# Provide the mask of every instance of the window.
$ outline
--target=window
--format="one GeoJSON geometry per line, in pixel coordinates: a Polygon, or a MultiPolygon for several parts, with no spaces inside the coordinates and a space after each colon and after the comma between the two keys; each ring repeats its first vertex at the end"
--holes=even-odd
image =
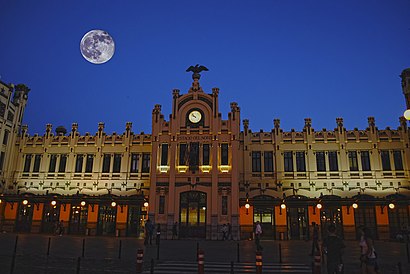
{"type": "Polygon", "coordinates": [[[318,172],[322,172],[326,171],[326,169],[325,154],[322,150],[322,152],[318,151],[320,152],[316,152],[316,158],[317,170],[318,172]]]}
{"type": "Polygon", "coordinates": [[[103,163],[102,172],[105,173],[109,173],[110,171],[111,154],[104,154],[103,159],[103,163]]]}
{"type": "Polygon", "coordinates": [[[221,165],[228,165],[228,144],[224,143],[226,144],[221,144],[221,165]]]}
{"type": "Polygon", "coordinates": [[[286,151],[288,152],[284,152],[284,171],[287,172],[293,172],[293,156],[292,151],[286,151]]]}
{"type": "Polygon", "coordinates": [[[403,167],[402,154],[400,150],[395,150],[394,152],[393,150],[393,155],[395,170],[403,171],[403,167]]]}
{"type": "Polygon", "coordinates": [[[93,162],[94,156],[93,154],[87,154],[86,162],[85,173],[92,173],[93,166],[93,162]]]}
{"type": "Polygon", "coordinates": [[[296,152],[296,162],[297,172],[305,172],[306,170],[305,157],[305,153],[302,151],[298,151],[300,152],[296,152]]]}
{"type": "Polygon", "coordinates": [[[53,154],[51,155],[50,156],[49,171],[47,172],[51,173],[54,173],[56,169],[57,155],[55,154],[53,154]]]}
{"type": "Polygon", "coordinates": [[[252,172],[261,172],[261,152],[259,151],[253,151],[252,154],[252,172]]]}
{"type": "Polygon", "coordinates": [[[130,173],[138,173],[139,157],[139,155],[135,153],[132,153],[131,156],[131,162],[130,173]]]}
{"type": "Polygon", "coordinates": [[[148,153],[143,153],[142,166],[142,172],[145,173],[149,173],[150,171],[150,154],[148,153]]]}
{"type": "Polygon", "coordinates": [[[80,173],[82,172],[83,162],[84,155],[80,154],[78,154],[76,158],[75,171],[76,173],[80,173]]]}
{"type": "Polygon", "coordinates": [[[1,152],[0,157],[0,171],[4,170],[3,169],[4,160],[5,156],[5,152],[1,152]]]}
{"type": "Polygon", "coordinates": [[[264,153],[264,171],[267,172],[273,172],[274,169],[273,164],[273,152],[271,151],[267,151],[265,152],[264,153]]]}
{"type": "Polygon", "coordinates": [[[59,169],[58,172],[65,172],[66,168],[67,156],[66,154],[64,154],[60,155],[59,169]]]}
{"type": "Polygon", "coordinates": [[[332,171],[338,171],[338,161],[337,152],[335,151],[329,151],[328,154],[329,166],[329,170],[332,171]]]}
{"type": "Polygon", "coordinates": [[[41,155],[39,154],[37,155],[35,155],[35,159],[34,163],[33,172],[39,172],[41,160],[41,155]]]}
{"type": "Polygon", "coordinates": [[[189,152],[189,162],[190,170],[197,170],[199,165],[199,143],[197,142],[192,142],[190,143],[189,152]]]}
{"type": "Polygon", "coordinates": [[[222,196],[222,215],[227,215],[228,213],[228,196],[222,196]]]}
{"type": "Polygon", "coordinates": [[[161,195],[159,198],[160,198],[159,201],[159,212],[157,213],[161,214],[164,214],[165,210],[165,196],[161,195]]]}
{"type": "Polygon", "coordinates": [[[362,170],[365,171],[370,171],[371,169],[370,160],[369,151],[361,151],[361,158],[362,170]]]}
{"type": "Polygon", "coordinates": [[[385,171],[389,171],[391,170],[390,155],[389,151],[387,150],[381,151],[382,168],[385,171]]]}
{"type": "Polygon", "coordinates": [[[4,135],[3,141],[3,145],[7,145],[8,141],[9,133],[11,133],[7,130],[5,130],[4,135]]]}
{"type": "Polygon", "coordinates": [[[180,147],[179,160],[179,165],[187,165],[188,163],[189,153],[187,148],[187,144],[180,144],[179,147],[180,147]]]}
{"type": "Polygon", "coordinates": [[[349,159],[349,163],[350,171],[358,171],[358,165],[357,152],[355,151],[349,151],[348,154],[349,159]]]}
{"type": "Polygon", "coordinates": [[[30,170],[32,156],[31,154],[27,154],[25,157],[25,162],[23,172],[29,172],[30,170]]]}
{"type": "Polygon", "coordinates": [[[121,158],[122,158],[121,154],[114,154],[113,171],[113,173],[120,173],[121,165],[121,158]]]}
{"type": "Polygon", "coordinates": [[[203,144],[203,159],[202,164],[205,165],[209,165],[210,163],[210,145],[208,144],[203,144]]]}
{"type": "Polygon", "coordinates": [[[161,147],[161,158],[160,165],[163,166],[167,166],[168,164],[168,144],[162,144],[161,147]]]}

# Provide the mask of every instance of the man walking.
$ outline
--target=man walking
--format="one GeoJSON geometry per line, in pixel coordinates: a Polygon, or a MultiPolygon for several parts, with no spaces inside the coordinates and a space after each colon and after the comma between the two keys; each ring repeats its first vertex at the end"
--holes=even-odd
{"type": "Polygon", "coordinates": [[[262,251],[263,249],[263,248],[260,244],[260,240],[262,233],[262,228],[259,221],[256,222],[255,231],[255,242],[257,251],[262,251]]]}
{"type": "Polygon", "coordinates": [[[328,236],[324,239],[323,244],[323,248],[324,252],[327,256],[327,274],[337,274],[342,273],[343,268],[342,257],[343,250],[345,246],[341,238],[336,235],[336,228],[334,224],[330,224],[328,228],[328,236]]]}

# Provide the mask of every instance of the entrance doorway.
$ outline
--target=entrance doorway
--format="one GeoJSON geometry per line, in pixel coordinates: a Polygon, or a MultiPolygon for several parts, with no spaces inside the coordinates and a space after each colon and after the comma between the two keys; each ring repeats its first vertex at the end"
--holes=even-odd
{"type": "Polygon", "coordinates": [[[16,221],[16,229],[15,227],[16,232],[30,232],[31,230],[32,221],[33,215],[33,207],[30,203],[25,205],[21,203],[19,205],[18,213],[16,221]]]}
{"type": "Polygon", "coordinates": [[[325,206],[321,211],[321,227],[322,237],[325,237],[327,234],[327,230],[330,224],[334,224],[336,227],[336,234],[339,236],[343,237],[343,224],[342,219],[341,206],[325,206]]]}
{"type": "Polygon", "coordinates": [[[113,207],[108,205],[100,205],[99,207],[98,216],[97,235],[115,235],[116,225],[116,219],[117,207],[113,207]]]}
{"type": "Polygon", "coordinates": [[[391,239],[408,241],[409,239],[409,225],[410,225],[408,205],[396,205],[394,209],[388,209],[389,223],[389,227],[390,237],[391,239]]]}
{"type": "Polygon", "coordinates": [[[188,191],[180,194],[180,208],[179,221],[180,225],[179,232],[179,238],[206,238],[206,216],[207,206],[206,201],[207,197],[206,193],[197,191],[188,191]]]}
{"type": "Polygon", "coordinates": [[[287,211],[288,234],[290,239],[296,239],[300,240],[303,239],[307,239],[307,226],[308,220],[307,211],[307,207],[288,207],[287,211]]]}
{"type": "Polygon", "coordinates": [[[273,203],[274,205],[274,198],[270,196],[264,195],[254,197],[254,223],[259,221],[262,227],[263,234],[263,238],[267,238],[274,239],[276,234],[275,227],[274,208],[273,203]]]}
{"type": "Polygon", "coordinates": [[[374,239],[378,239],[376,220],[375,206],[365,206],[362,204],[356,209],[355,210],[354,214],[356,230],[356,236],[359,241],[360,237],[360,234],[358,229],[361,227],[365,227],[369,229],[374,239]]]}
{"type": "Polygon", "coordinates": [[[139,237],[142,232],[142,227],[143,221],[141,211],[141,206],[139,205],[130,205],[128,209],[127,233],[127,236],[134,236],[139,237]]]}
{"type": "Polygon", "coordinates": [[[73,205],[72,204],[70,213],[69,232],[70,234],[74,234],[85,235],[86,233],[87,222],[88,216],[88,210],[87,206],[82,206],[79,204],[75,205],[73,205]]]}
{"type": "Polygon", "coordinates": [[[60,206],[59,204],[55,205],[54,206],[49,203],[45,203],[44,206],[42,222],[42,227],[41,231],[44,233],[54,234],[57,230],[57,226],[59,221],[60,206]]]}

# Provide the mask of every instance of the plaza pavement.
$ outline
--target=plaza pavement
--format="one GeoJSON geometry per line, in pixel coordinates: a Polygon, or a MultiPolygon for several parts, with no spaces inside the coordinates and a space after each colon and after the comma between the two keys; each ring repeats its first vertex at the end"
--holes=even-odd
{"type": "MultiPolygon", "coordinates": [[[[144,249],[144,265],[145,273],[149,273],[152,259],[156,269],[168,264],[178,262],[179,266],[179,273],[195,273],[188,271],[188,265],[195,265],[198,247],[204,251],[205,257],[205,267],[213,265],[229,265],[233,263],[238,266],[238,251],[240,264],[247,263],[246,266],[253,266],[255,262],[255,245],[253,241],[217,241],[195,240],[160,240],[159,261],[155,240],[152,246],[144,247],[142,239],[119,237],[69,236],[70,235],[57,236],[38,234],[24,234],[2,233],[0,237],[0,273],[13,273],[17,274],[36,273],[57,273],[61,274],[70,273],[136,273],[136,254],[138,249],[144,249]],[[187,272],[182,272],[186,263],[187,272]],[[16,253],[14,251],[17,238],[17,244],[16,253]]],[[[313,258],[309,255],[311,247],[311,242],[301,241],[284,241],[262,240],[263,252],[263,263],[268,271],[270,265],[280,265],[280,253],[282,264],[289,264],[289,271],[283,273],[297,273],[298,265],[307,267],[311,265],[313,258]],[[295,271],[292,272],[292,264],[295,271]]],[[[407,245],[403,243],[384,241],[376,241],[375,245],[378,255],[378,260],[383,274],[392,273],[399,273],[398,263],[401,262],[402,273],[410,273],[410,265],[408,261],[407,245]]],[[[358,273],[359,257],[359,248],[356,241],[345,241],[346,246],[344,258],[345,267],[345,273],[358,273]]]]}

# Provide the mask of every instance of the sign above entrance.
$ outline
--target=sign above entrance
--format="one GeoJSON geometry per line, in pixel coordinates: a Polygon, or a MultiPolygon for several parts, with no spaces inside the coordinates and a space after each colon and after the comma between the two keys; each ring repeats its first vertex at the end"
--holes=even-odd
{"type": "Polygon", "coordinates": [[[201,141],[212,140],[212,136],[208,135],[181,135],[183,136],[178,136],[177,139],[179,141],[201,141]]]}

